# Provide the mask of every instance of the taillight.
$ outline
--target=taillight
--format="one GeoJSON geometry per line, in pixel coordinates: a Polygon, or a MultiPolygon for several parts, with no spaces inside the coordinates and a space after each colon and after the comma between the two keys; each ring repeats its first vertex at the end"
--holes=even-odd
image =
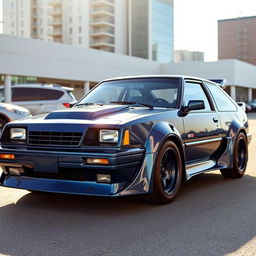
{"type": "Polygon", "coordinates": [[[63,105],[67,108],[71,107],[70,106],[70,104],[68,103],[63,103],[63,105]]]}

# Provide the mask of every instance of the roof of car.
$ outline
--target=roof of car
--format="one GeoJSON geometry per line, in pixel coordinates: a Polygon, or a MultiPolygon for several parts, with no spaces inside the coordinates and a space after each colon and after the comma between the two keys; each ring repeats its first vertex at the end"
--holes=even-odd
{"type": "Polygon", "coordinates": [[[174,78],[187,79],[196,80],[205,81],[209,81],[216,84],[221,85],[219,86],[224,87],[226,83],[226,80],[224,79],[212,79],[214,80],[202,78],[198,77],[182,75],[139,75],[137,76],[129,76],[119,77],[111,78],[103,80],[104,82],[108,81],[123,80],[128,79],[145,78],[174,78]],[[221,82],[216,82],[219,81],[221,82]]]}
{"type": "Polygon", "coordinates": [[[73,88],[67,87],[62,86],[57,84],[49,84],[33,83],[25,83],[27,84],[23,83],[25,84],[12,84],[12,87],[25,87],[42,88],[49,88],[62,89],[70,91],[74,89],[73,88]]]}
{"type": "Polygon", "coordinates": [[[139,75],[137,76],[130,76],[118,77],[106,79],[103,81],[110,81],[117,80],[128,79],[145,78],[175,78],[187,79],[200,80],[209,80],[207,79],[192,76],[178,75],[139,75]]]}

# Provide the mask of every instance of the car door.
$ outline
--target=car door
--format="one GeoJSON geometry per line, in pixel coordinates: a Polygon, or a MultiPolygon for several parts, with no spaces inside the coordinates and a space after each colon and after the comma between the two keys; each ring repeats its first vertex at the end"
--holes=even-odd
{"type": "Polygon", "coordinates": [[[193,110],[188,112],[183,118],[184,132],[182,136],[185,144],[186,161],[187,163],[197,161],[209,160],[211,156],[216,150],[219,146],[221,141],[221,127],[219,118],[218,114],[215,110],[211,99],[209,95],[205,89],[203,83],[199,81],[195,80],[185,80],[184,85],[183,103],[183,107],[188,106],[188,102],[192,100],[200,100],[204,101],[204,109],[198,110],[193,110]]]}

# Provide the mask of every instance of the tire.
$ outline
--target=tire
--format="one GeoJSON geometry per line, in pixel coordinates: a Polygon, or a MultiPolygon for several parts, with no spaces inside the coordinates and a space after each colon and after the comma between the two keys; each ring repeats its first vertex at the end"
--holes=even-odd
{"type": "Polygon", "coordinates": [[[4,127],[7,122],[7,120],[1,117],[0,118],[0,133],[1,133],[4,127]]]}
{"type": "Polygon", "coordinates": [[[246,137],[243,133],[239,133],[237,138],[235,142],[233,156],[233,168],[229,168],[220,170],[221,173],[223,177],[230,178],[241,178],[244,174],[246,169],[248,157],[248,150],[247,139],[246,137]]]}
{"type": "Polygon", "coordinates": [[[150,198],[150,201],[157,203],[163,204],[170,203],[176,196],[178,192],[181,185],[182,177],[182,161],[180,152],[176,144],[172,141],[168,140],[163,144],[158,153],[157,158],[155,165],[154,172],[154,182],[153,193],[150,198]]]}

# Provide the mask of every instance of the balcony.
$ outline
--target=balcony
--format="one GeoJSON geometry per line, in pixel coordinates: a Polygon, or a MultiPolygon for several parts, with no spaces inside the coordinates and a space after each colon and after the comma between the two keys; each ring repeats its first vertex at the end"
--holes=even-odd
{"type": "Polygon", "coordinates": [[[95,37],[106,36],[114,37],[114,35],[115,31],[113,27],[106,27],[104,28],[95,28],[91,29],[90,34],[90,35],[95,37]]]}
{"type": "Polygon", "coordinates": [[[98,18],[94,18],[94,17],[90,19],[90,25],[93,26],[101,26],[103,25],[114,26],[114,18],[112,17],[98,18]]]}
{"type": "Polygon", "coordinates": [[[61,6],[62,5],[62,1],[60,0],[52,0],[47,3],[50,5],[56,7],[57,6],[61,6]]]}
{"type": "Polygon", "coordinates": [[[110,7],[103,7],[91,8],[90,13],[91,16],[98,16],[100,17],[105,15],[108,16],[113,17],[114,15],[114,8],[109,6],[110,7]]]}
{"type": "Polygon", "coordinates": [[[61,16],[62,14],[62,8],[55,8],[51,10],[51,12],[50,10],[48,14],[55,17],[57,16],[61,16]]]}
{"type": "Polygon", "coordinates": [[[91,7],[92,6],[106,6],[104,5],[114,6],[114,0],[90,0],[91,7]]]}
{"type": "Polygon", "coordinates": [[[102,47],[114,47],[114,39],[112,38],[107,38],[105,39],[91,39],[90,42],[90,46],[95,48],[102,47]]]}
{"type": "Polygon", "coordinates": [[[52,26],[61,26],[62,24],[62,19],[58,18],[59,19],[54,19],[46,23],[49,25],[52,26]]]}
{"type": "Polygon", "coordinates": [[[47,33],[51,36],[62,36],[63,30],[61,29],[54,29],[50,32],[47,33]]]}

